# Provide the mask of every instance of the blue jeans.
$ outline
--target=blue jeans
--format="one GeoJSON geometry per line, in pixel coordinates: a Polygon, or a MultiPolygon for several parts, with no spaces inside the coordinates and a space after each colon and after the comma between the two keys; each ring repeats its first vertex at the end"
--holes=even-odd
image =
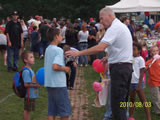
{"type": "Polygon", "coordinates": [[[41,41],[40,44],[40,49],[39,47],[40,52],[39,50],[40,54],[40,55],[44,55],[45,51],[49,44],[49,42],[47,41],[41,41]]]}
{"type": "MultiPolygon", "coordinates": [[[[130,90],[134,90],[132,91],[136,90],[136,89],[138,85],[138,83],[131,83],[130,88],[130,90]]],[[[145,80],[143,80],[140,88],[143,89],[145,88],[144,81],[145,80]]]]}
{"type": "Polygon", "coordinates": [[[18,68],[18,64],[19,54],[19,48],[7,47],[7,62],[8,68],[18,68]],[[12,62],[12,56],[13,58],[13,65],[12,62]]]}
{"type": "MultiPolygon", "coordinates": [[[[84,56],[80,56],[79,59],[79,63],[82,64],[83,64],[83,61],[84,59],[85,65],[88,64],[88,60],[86,55],[82,55],[84,56]]],[[[79,43],[79,47],[80,51],[84,50],[88,48],[88,43],[79,43]]]]}

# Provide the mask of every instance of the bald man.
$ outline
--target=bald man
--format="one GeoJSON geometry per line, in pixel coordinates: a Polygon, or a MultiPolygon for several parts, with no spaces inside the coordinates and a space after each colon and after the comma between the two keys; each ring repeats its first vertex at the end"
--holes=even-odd
{"type": "Polygon", "coordinates": [[[105,59],[108,60],[110,73],[111,75],[111,106],[114,120],[127,120],[126,113],[126,107],[124,106],[121,107],[122,102],[125,105],[128,100],[130,81],[131,83],[132,69],[132,53],[133,55],[132,48],[132,38],[129,30],[126,25],[124,25],[121,21],[116,18],[115,14],[110,8],[106,7],[102,9],[101,9],[99,14],[100,22],[100,23],[104,25],[104,27],[108,29],[107,30],[104,36],[98,45],[95,46],[86,50],[80,51],[70,51],[66,52],[66,55],[71,56],[91,55],[96,53],[105,51],[106,47],[108,50],[108,54],[109,54],[108,58],[105,59]]]}

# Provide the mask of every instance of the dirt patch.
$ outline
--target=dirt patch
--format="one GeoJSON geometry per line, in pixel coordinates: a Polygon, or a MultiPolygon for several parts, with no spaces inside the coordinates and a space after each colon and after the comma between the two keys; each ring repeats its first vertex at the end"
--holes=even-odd
{"type": "Polygon", "coordinates": [[[69,90],[69,94],[72,106],[72,117],[71,115],[70,120],[89,120],[88,117],[88,97],[87,92],[85,88],[85,84],[86,84],[84,79],[83,76],[83,68],[79,68],[78,67],[77,72],[75,83],[74,86],[74,90],[69,90]]]}

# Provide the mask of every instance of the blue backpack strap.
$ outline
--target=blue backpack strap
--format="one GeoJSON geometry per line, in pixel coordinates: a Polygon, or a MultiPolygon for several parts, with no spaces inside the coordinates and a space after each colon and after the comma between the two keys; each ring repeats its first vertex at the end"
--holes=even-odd
{"type": "Polygon", "coordinates": [[[22,71],[23,73],[24,70],[28,70],[30,73],[31,78],[32,78],[32,74],[30,69],[28,67],[24,67],[22,71]]]}
{"type": "MultiPolygon", "coordinates": [[[[32,74],[30,69],[26,67],[24,67],[22,71],[22,74],[24,70],[28,70],[30,73],[31,78],[32,78],[32,74]]],[[[29,88],[27,88],[27,98],[29,102],[29,88]]]]}

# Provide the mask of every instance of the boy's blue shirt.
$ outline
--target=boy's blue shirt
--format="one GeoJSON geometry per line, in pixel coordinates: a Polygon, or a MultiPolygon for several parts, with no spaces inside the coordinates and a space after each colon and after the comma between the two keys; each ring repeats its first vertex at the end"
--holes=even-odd
{"type": "MultiPolygon", "coordinates": [[[[34,75],[35,75],[33,70],[29,69],[30,70],[27,69],[22,72],[22,76],[24,81],[24,83],[35,83],[32,79],[34,75]]],[[[29,88],[29,98],[37,98],[38,96],[38,88],[29,88]]],[[[26,93],[26,97],[27,99],[27,95],[26,93]]]]}
{"type": "Polygon", "coordinates": [[[45,54],[44,65],[45,75],[45,79],[44,86],[47,87],[66,87],[66,75],[64,71],[54,71],[52,66],[54,65],[52,64],[57,64],[62,67],[66,66],[65,65],[64,58],[64,54],[63,50],[59,47],[58,47],[55,45],[49,45],[46,50],[45,54]]]}

